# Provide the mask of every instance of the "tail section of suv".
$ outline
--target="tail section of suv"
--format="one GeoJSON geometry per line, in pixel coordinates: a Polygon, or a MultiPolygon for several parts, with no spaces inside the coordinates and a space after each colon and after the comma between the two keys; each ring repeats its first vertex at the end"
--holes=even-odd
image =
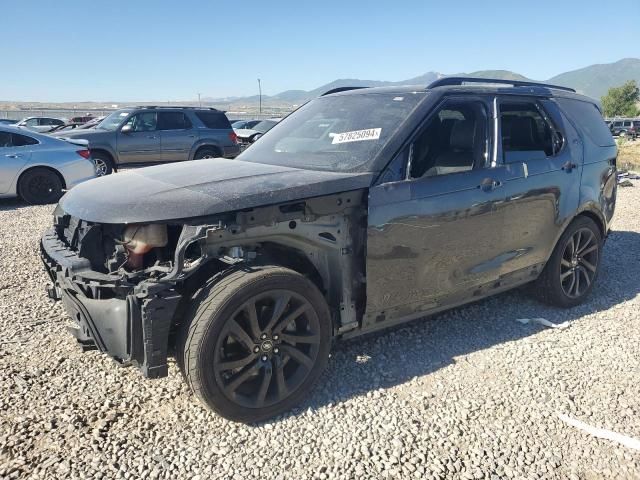
{"type": "Polygon", "coordinates": [[[144,106],[117,110],[107,117],[94,128],[69,132],[61,132],[58,136],[88,140],[96,166],[97,174],[102,175],[108,174],[120,166],[129,165],[151,164],[222,157],[233,158],[240,153],[237,137],[224,112],[210,108],[144,106]]]}

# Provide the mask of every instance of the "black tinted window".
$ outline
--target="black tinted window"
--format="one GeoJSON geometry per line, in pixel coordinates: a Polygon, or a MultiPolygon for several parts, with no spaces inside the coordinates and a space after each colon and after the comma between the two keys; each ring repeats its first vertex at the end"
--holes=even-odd
{"type": "Polygon", "coordinates": [[[562,136],[554,130],[545,118],[536,104],[532,102],[513,103],[509,102],[502,102],[500,108],[502,146],[506,161],[519,161],[522,157],[516,154],[511,156],[511,152],[541,152],[540,155],[551,156],[558,152],[562,146],[562,136]]]}
{"type": "Polygon", "coordinates": [[[3,147],[11,147],[12,143],[11,134],[7,132],[0,131],[0,148],[3,147]]]}
{"type": "Polygon", "coordinates": [[[441,175],[472,170],[474,165],[481,165],[485,157],[487,141],[487,116],[484,104],[478,101],[449,101],[429,122],[413,143],[410,172],[412,178],[441,175]]]}
{"type": "Polygon", "coordinates": [[[225,114],[221,112],[209,111],[197,111],[196,115],[203,123],[207,128],[214,129],[232,129],[229,121],[225,114]]]}
{"type": "Polygon", "coordinates": [[[191,127],[191,123],[182,112],[158,112],[158,123],[157,130],[178,130],[187,129],[191,127]]]}
{"type": "Polygon", "coordinates": [[[33,138],[25,135],[17,134],[13,133],[15,134],[12,134],[12,145],[16,147],[23,146],[38,144],[39,142],[33,138]]]}
{"type": "MultiPolygon", "coordinates": [[[[603,146],[615,145],[612,135],[597,107],[593,103],[577,100],[562,98],[558,98],[557,102],[571,118],[587,135],[596,145],[603,146]]],[[[617,126],[620,122],[615,122],[613,126],[617,126]]]]}

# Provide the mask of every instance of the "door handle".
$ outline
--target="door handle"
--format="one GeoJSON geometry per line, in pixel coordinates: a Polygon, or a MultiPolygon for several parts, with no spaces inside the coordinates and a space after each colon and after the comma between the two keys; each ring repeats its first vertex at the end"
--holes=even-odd
{"type": "Polygon", "coordinates": [[[489,178],[485,178],[478,187],[480,189],[483,191],[487,192],[492,191],[502,186],[504,184],[500,181],[499,181],[489,178]]]}
{"type": "Polygon", "coordinates": [[[20,154],[6,154],[5,157],[12,158],[20,158],[23,156],[20,154]]]}
{"type": "Polygon", "coordinates": [[[570,161],[567,161],[564,165],[563,163],[562,170],[563,170],[569,173],[575,168],[578,166],[570,161]]]}
{"type": "Polygon", "coordinates": [[[195,138],[195,135],[188,135],[189,138],[195,138]]]}
{"type": "Polygon", "coordinates": [[[155,139],[158,137],[154,136],[147,136],[148,139],[155,139]]]}

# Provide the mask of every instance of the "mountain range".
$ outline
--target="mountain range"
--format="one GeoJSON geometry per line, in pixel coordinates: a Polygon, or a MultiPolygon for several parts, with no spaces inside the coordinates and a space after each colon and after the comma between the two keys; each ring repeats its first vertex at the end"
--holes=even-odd
{"type": "MultiPolygon", "coordinates": [[[[460,73],[453,76],[462,76],[530,81],[536,81],[570,87],[581,93],[599,100],[602,96],[606,94],[609,88],[619,86],[629,80],[636,80],[640,85],[640,58],[626,58],[613,63],[605,64],[595,64],[580,69],[562,73],[546,80],[533,80],[514,72],[506,70],[485,70],[468,73],[460,73]]],[[[334,88],[348,86],[374,87],[379,86],[410,85],[426,85],[439,78],[451,75],[431,71],[417,77],[397,82],[374,80],[350,79],[338,79],[310,91],[300,90],[288,90],[272,96],[262,95],[264,105],[286,104],[293,105],[300,104],[325,92],[334,88]]],[[[217,103],[228,103],[236,105],[244,103],[257,103],[260,98],[256,95],[251,97],[206,98],[206,102],[217,103]]]]}

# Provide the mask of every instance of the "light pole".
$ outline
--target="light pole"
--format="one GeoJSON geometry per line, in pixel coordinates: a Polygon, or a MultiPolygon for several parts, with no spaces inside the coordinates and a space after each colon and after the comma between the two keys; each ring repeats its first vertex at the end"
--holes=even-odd
{"type": "Polygon", "coordinates": [[[261,82],[260,78],[257,79],[259,90],[259,112],[261,115],[262,111],[262,99],[261,86],[261,82]]]}
{"type": "Polygon", "coordinates": [[[198,101],[200,109],[202,107],[201,98],[201,93],[198,93],[198,101]]]}

